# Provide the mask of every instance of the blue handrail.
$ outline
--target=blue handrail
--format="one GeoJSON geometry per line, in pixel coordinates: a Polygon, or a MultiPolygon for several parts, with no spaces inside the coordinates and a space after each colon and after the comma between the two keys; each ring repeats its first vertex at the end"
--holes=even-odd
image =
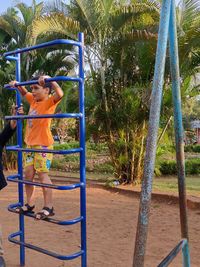
{"type": "Polygon", "coordinates": [[[165,267],[169,266],[169,265],[174,259],[180,251],[181,250],[182,250],[183,258],[183,266],[186,267],[190,267],[190,257],[188,243],[187,239],[182,239],[177,245],[162,261],[157,267],[165,267]]]}
{"type": "Polygon", "coordinates": [[[84,251],[82,250],[73,254],[69,255],[61,255],[51,251],[46,250],[42,248],[35,246],[31,244],[19,241],[16,239],[14,238],[22,233],[18,232],[15,232],[17,233],[10,234],[8,238],[9,241],[16,244],[21,245],[21,246],[29,248],[42,253],[58,259],[61,260],[71,260],[83,255],[84,253],[84,251]]]}
{"type": "MultiPolygon", "coordinates": [[[[37,49],[57,45],[74,45],[78,47],[79,53],[79,73],[78,77],[72,77],[58,76],[46,79],[45,80],[46,82],[57,81],[61,81],[78,82],[79,88],[79,113],[49,114],[43,114],[35,116],[31,115],[5,116],[7,120],[16,119],[17,121],[17,145],[13,146],[7,146],[6,149],[10,151],[17,151],[18,155],[18,174],[14,175],[8,176],[8,181],[18,183],[19,202],[14,204],[9,205],[8,210],[14,213],[19,213],[20,222],[20,228],[18,232],[11,234],[8,238],[10,242],[20,245],[20,262],[21,266],[25,265],[25,247],[38,251],[61,260],[71,260],[81,256],[81,267],[87,267],[87,263],[86,228],[86,187],[85,164],[85,118],[84,95],[84,86],[83,53],[84,44],[83,33],[79,33],[78,37],[78,41],[67,40],[61,39],[48,42],[30,47],[19,49],[4,54],[7,60],[14,60],[16,63],[16,80],[18,81],[15,86],[23,86],[35,84],[39,84],[37,80],[25,81],[21,82],[21,77],[20,72],[21,68],[20,61],[20,54],[37,49]],[[24,216],[35,218],[34,214],[29,213],[25,214],[22,214],[18,212],[16,208],[24,205],[23,192],[23,184],[26,184],[50,188],[58,190],[73,190],[79,188],[80,192],[80,216],[70,220],[61,220],[50,218],[46,218],[44,221],[60,225],[72,225],[77,223],[81,223],[81,250],[71,255],[61,255],[33,245],[25,242],[24,231],[24,216]],[[22,119],[30,119],[61,118],[70,118],[79,119],[80,137],[80,147],[66,150],[57,150],[22,148],[22,119]],[[75,184],[63,185],[58,185],[46,184],[24,180],[23,176],[22,161],[22,152],[28,152],[49,153],[67,155],[65,154],[79,153],[80,159],[80,182],[75,184]],[[20,240],[14,238],[20,236],[20,240]]],[[[8,83],[4,87],[9,90],[15,90],[17,101],[17,105],[21,106],[21,97],[16,87],[11,87],[8,83]]]]}
{"type": "MultiPolygon", "coordinates": [[[[11,55],[15,55],[30,51],[43,48],[46,47],[63,44],[68,44],[80,47],[82,48],[82,43],[80,42],[75,41],[71,40],[62,39],[58,39],[53,41],[47,42],[33,46],[25,48],[19,49],[12,51],[4,53],[5,58],[6,57],[11,55]]],[[[14,59],[14,57],[10,58],[6,58],[9,59],[14,59]]]]}
{"type": "MultiPolygon", "coordinates": [[[[81,216],[70,220],[60,220],[52,218],[51,217],[43,219],[43,221],[49,222],[54,224],[63,225],[71,225],[76,224],[82,221],[83,219],[84,221],[84,217],[81,216]]],[[[22,206],[20,202],[18,203],[10,204],[8,207],[8,211],[19,214],[19,213],[16,209],[17,207],[21,207],[22,206]]],[[[31,213],[28,213],[24,214],[24,216],[35,218],[35,215],[31,213]]]]}
{"type": "Polygon", "coordinates": [[[71,114],[65,113],[61,113],[63,114],[52,114],[36,115],[27,115],[9,116],[5,116],[5,119],[7,120],[16,119],[14,120],[27,119],[31,119],[48,118],[81,118],[82,116],[82,114],[80,113],[69,113],[71,114]]]}
{"type": "Polygon", "coordinates": [[[20,179],[19,175],[18,174],[16,175],[11,175],[7,177],[7,180],[12,182],[25,184],[32,185],[40,187],[49,188],[60,190],[72,190],[78,188],[85,185],[83,183],[79,183],[67,185],[58,185],[42,183],[29,181],[28,180],[20,179]]]}
{"type": "MultiPolygon", "coordinates": [[[[54,77],[45,79],[45,82],[60,81],[64,81],[77,82],[81,83],[84,81],[79,77],[72,77],[60,76],[56,76],[58,77],[54,77]]],[[[28,81],[22,82],[18,82],[17,81],[16,86],[24,86],[38,84],[38,80],[32,80],[28,81]]],[[[4,88],[9,89],[15,89],[15,86],[14,88],[10,85],[5,83],[4,88]]]]}
{"type": "Polygon", "coordinates": [[[14,151],[31,152],[46,153],[59,154],[64,155],[68,154],[79,153],[83,150],[83,148],[79,148],[64,150],[59,150],[43,149],[36,149],[26,148],[22,148],[18,146],[6,146],[6,150],[10,151],[14,151]]]}

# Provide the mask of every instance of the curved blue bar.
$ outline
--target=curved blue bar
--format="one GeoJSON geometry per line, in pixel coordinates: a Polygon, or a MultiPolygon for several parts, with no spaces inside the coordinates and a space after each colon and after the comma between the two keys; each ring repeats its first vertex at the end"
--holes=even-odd
{"type": "MultiPolygon", "coordinates": [[[[183,254],[183,258],[184,260],[184,257],[188,256],[184,250],[184,248],[188,246],[188,244],[187,239],[182,239],[172,251],[167,255],[157,267],[165,267],[169,266],[169,265],[181,250],[182,250],[183,254]],[[185,252],[186,255],[184,255],[185,252]]],[[[184,267],[190,267],[190,264],[188,260],[186,261],[184,261],[183,264],[184,267]]]]}
{"type": "Polygon", "coordinates": [[[13,60],[18,61],[18,57],[11,56],[7,56],[6,59],[9,60],[13,60]]]}
{"type": "Polygon", "coordinates": [[[17,207],[21,206],[21,203],[13,203],[15,204],[10,204],[8,207],[9,212],[10,211],[16,208],[17,207]]]}
{"type": "Polygon", "coordinates": [[[19,119],[30,119],[47,118],[81,118],[82,116],[82,114],[80,113],[63,113],[61,114],[54,114],[38,115],[37,116],[31,115],[26,115],[10,116],[5,116],[6,121],[7,120],[16,119],[16,120],[19,119]]]}
{"type": "Polygon", "coordinates": [[[9,181],[19,183],[33,185],[41,187],[50,188],[60,190],[72,190],[78,188],[79,188],[84,185],[81,183],[74,184],[70,185],[62,185],[64,186],[58,185],[48,184],[36,182],[32,182],[27,180],[23,180],[19,179],[19,175],[10,175],[12,176],[8,176],[7,179],[9,181]]]}
{"type": "Polygon", "coordinates": [[[17,54],[27,52],[33,50],[42,48],[56,45],[61,44],[67,44],[74,45],[80,47],[82,44],[79,42],[70,40],[62,39],[58,39],[53,41],[47,42],[33,46],[20,49],[4,53],[4,54],[2,55],[6,57],[10,55],[17,54]]]}
{"type": "Polygon", "coordinates": [[[64,155],[67,154],[80,153],[82,150],[82,148],[71,149],[67,150],[55,150],[39,149],[35,149],[21,148],[17,146],[8,146],[7,145],[6,150],[11,151],[15,151],[32,152],[45,153],[60,154],[64,155]]]}
{"type": "Polygon", "coordinates": [[[8,240],[13,243],[20,245],[24,245],[23,246],[34,250],[42,253],[53,257],[62,260],[71,260],[76,258],[82,255],[85,252],[82,250],[80,251],[70,255],[64,255],[58,254],[54,252],[46,250],[42,248],[29,244],[30,243],[21,242],[14,238],[15,237],[19,235],[18,232],[9,235],[8,240]]]}
{"type": "MultiPolygon", "coordinates": [[[[54,219],[51,217],[49,217],[43,220],[44,221],[49,222],[54,224],[63,225],[63,226],[66,225],[73,225],[82,221],[83,220],[83,216],[82,216],[69,220],[62,220],[54,219]]],[[[16,204],[12,204],[8,206],[8,211],[18,214],[20,213],[17,211],[16,210],[17,207],[21,207],[20,203],[14,203],[16,204]]],[[[22,214],[23,216],[32,217],[30,218],[35,218],[35,215],[31,213],[25,213],[27,214],[22,214]]]]}
{"type": "MultiPolygon", "coordinates": [[[[63,81],[78,82],[82,83],[82,79],[78,77],[74,77],[62,76],[55,76],[57,77],[54,77],[46,79],[45,78],[45,82],[59,81],[63,81]]],[[[25,86],[29,85],[38,84],[38,80],[30,80],[32,81],[18,82],[14,85],[19,86],[25,86]]],[[[12,87],[8,84],[5,84],[4,87],[5,89],[9,89],[12,87]]]]}

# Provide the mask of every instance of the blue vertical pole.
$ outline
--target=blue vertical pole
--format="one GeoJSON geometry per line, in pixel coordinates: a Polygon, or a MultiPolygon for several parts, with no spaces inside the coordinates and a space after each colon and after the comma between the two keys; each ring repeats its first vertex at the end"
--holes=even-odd
{"type": "MultiPolygon", "coordinates": [[[[17,120],[17,145],[18,143],[19,147],[22,147],[23,143],[22,136],[22,122],[21,120],[17,120]]],[[[17,56],[16,65],[16,80],[20,82],[21,80],[21,70],[20,53],[19,53],[15,56],[17,56]]],[[[24,242],[24,216],[21,214],[19,214],[19,218],[20,236],[20,241],[23,242],[24,242]]],[[[22,152],[20,151],[18,151],[18,174],[20,175],[20,179],[23,179],[22,157],[22,152]]],[[[20,245],[20,265],[23,266],[25,265],[25,247],[22,245],[20,245]]],[[[23,184],[19,183],[18,186],[19,201],[22,206],[24,202],[23,188],[23,184]]],[[[16,103],[19,108],[21,104],[21,98],[20,94],[17,89],[16,94],[16,103]]]]}
{"type": "Polygon", "coordinates": [[[85,159],[85,110],[84,105],[85,107],[84,100],[84,37],[83,33],[79,33],[78,38],[78,39],[81,44],[81,46],[79,46],[79,77],[81,78],[81,82],[79,82],[79,104],[80,114],[81,112],[82,116],[80,119],[80,123],[79,127],[80,131],[80,148],[81,146],[82,150],[80,153],[80,180],[82,184],[80,191],[80,212],[83,219],[81,222],[81,248],[84,252],[81,257],[81,265],[82,267],[86,267],[87,265],[87,257],[86,236],[86,188],[85,159]]]}
{"type": "Polygon", "coordinates": [[[188,232],[187,209],[186,191],[185,182],[185,173],[184,150],[184,133],[182,121],[181,103],[180,82],[179,66],[178,49],[177,37],[176,22],[176,15],[175,4],[174,0],[172,0],[171,5],[171,9],[169,29],[169,34],[170,56],[170,63],[172,83],[172,92],[173,96],[174,116],[175,135],[176,145],[176,155],[178,175],[179,202],[180,211],[181,231],[182,238],[188,239],[188,232]]]}
{"type": "Polygon", "coordinates": [[[188,267],[192,266],[190,264],[190,257],[189,246],[187,241],[185,241],[185,244],[182,248],[182,255],[183,263],[183,267],[188,267]]]}
{"type": "Polygon", "coordinates": [[[144,267],[144,261],[146,246],[148,227],[149,217],[151,198],[152,188],[152,184],[154,172],[155,159],[157,142],[157,138],[159,125],[162,94],[162,88],[163,88],[166,52],[168,35],[170,14],[170,0],[163,0],[162,4],[158,37],[158,43],[157,47],[155,68],[151,101],[151,102],[148,133],[147,137],[146,152],[144,164],[144,172],[140,200],[140,204],[137,229],[135,245],[135,250],[133,260],[133,267],[144,267]]]}

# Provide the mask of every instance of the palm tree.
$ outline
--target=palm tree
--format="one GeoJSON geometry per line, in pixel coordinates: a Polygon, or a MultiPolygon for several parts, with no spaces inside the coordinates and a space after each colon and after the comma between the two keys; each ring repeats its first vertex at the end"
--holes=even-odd
{"type": "Polygon", "coordinates": [[[16,47],[20,48],[21,47],[28,46],[31,42],[32,40],[30,38],[29,31],[30,31],[32,27],[33,21],[41,16],[43,11],[43,2],[42,2],[38,4],[37,5],[35,0],[33,0],[31,6],[29,6],[24,3],[19,3],[14,7],[8,9],[7,12],[0,16],[0,24],[1,34],[3,34],[5,40],[5,37],[10,40],[10,45],[16,47]]]}
{"type": "MultiPolygon", "coordinates": [[[[143,53],[147,50],[152,51],[150,57],[152,61],[157,35],[157,27],[159,15],[159,4],[155,1],[146,0],[142,2],[140,1],[132,1],[127,5],[127,1],[101,0],[94,1],[90,0],[73,0],[69,6],[63,6],[61,11],[53,5],[53,11],[58,11],[56,13],[45,15],[34,21],[34,25],[32,33],[32,37],[35,39],[47,33],[58,32],[64,34],[70,38],[74,38],[77,30],[85,32],[85,49],[87,62],[91,69],[91,73],[96,89],[95,95],[98,99],[95,103],[94,109],[96,113],[101,114],[99,123],[104,122],[103,128],[107,138],[113,163],[118,161],[114,158],[119,157],[119,153],[114,153],[117,151],[116,136],[116,130],[120,131],[119,127],[116,129],[112,120],[113,108],[113,99],[117,100],[122,90],[122,86],[116,86],[116,93],[112,94],[114,90],[110,90],[110,84],[106,81],[111,69],[113,74],[119,71],[123,81],[123,86],[129,86],[135,82],[131,77],[133,73],[138,80],[149,80],[152,75],[152,64],[146,74],[142,74],[148,62],[148,57],[141,63],[144,54],[137,56],[135,64],[131,63],[132,58],[137,55],[137,51],[141,51],[140,47],[143,47],[143,53]],[[150,40],[154,40],[153,48],[151,45],[145,45],[146,40],[150,44],[150,40]],[[138,70],[136,69],[140,63],[140,75],[137,75],[138,70]],[[131,65],[130,69],[125,65],[127,60],[131,65]]],[[[120,79],[116,78],[114,83],[121,83],[120,79]]]]}
{"type": "Polygon", "coordinates": [[[193,75],[198,72],[199,72],[200,54],[199,42],[200,40],[199,34],[200,30],[200,0],[184,0],[186,1],[181,0],[178,7],[177,12],[177,25],[178,29],[179,45],[180,63],[182,76],[186,77],[189,75],[193,75]]]}

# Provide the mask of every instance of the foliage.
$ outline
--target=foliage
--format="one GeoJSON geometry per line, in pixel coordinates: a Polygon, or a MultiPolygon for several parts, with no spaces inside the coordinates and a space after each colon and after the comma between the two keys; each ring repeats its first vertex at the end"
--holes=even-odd
{"type": "Polygon", "coordinates": [[[65,150],[69,149],[78,148],[79,146],[79,142],[75,141],[73,142],[61,144],[54,144],[54,149],[57,150],[65,150]]]}
{"type": "MultiPolygon", "coordinates": [[[[37,5],[35,0],[30,8],[24,3],[18,4],[0,17],[0,40],[6,50],[48,41],[57,38],[75,39],[79,30],[83,31],[85,35],[86,85],[85,96],[86,111],[87,139],[93,141],[93,146],[97,148],[98,143],[106,141],[116,178],[125,183],[134,182],[141,179],[142,175],[145,143],[148,124],[148,117],[155,60],[155,56],[160,6],[160,1],[148,0],[141,1],[89,0],[71,0],[69,4],[57,0],[45,5],[41,3],[37,5]]],[[[181,89],[184,112],[185,125],[189,125],[188,121],[198,113],[198,104],[194,104],[195,97],[199,90],[199,86],[191,76],[196,74],[199,70],[200,57],[199,42],[199,34],[200,14],[197,6],[198,0],[186,0],[181,2],[177,9],[177,17],[181,74],[182,80],[181,89]]],[[[78,61],[76,49],[55,46],[51,49],[42,49],[36,52],[32,52],[23,57],[22,78],[29,79],[30,75],[42,72],[51,75],[76,75],[76,68],[78,61]]],[[[172,119],[173,109],[171,87],[169,75],[169,59],[167,58],[161,118],[159,145],[157,152],[158,157],[166,154],[173,153],[169,146],[173,147],[172,128],[173,124],[172,119]],[[171,143],[167,141],[167,146],[163,145],[166,138],[171,139],[171,143]]],[[[66,95],[58,108],[63,112],[78,112],[78,86],[61,83],[66,95]]],[[[12,79],[14,71],[14,65],[0,62],[0,77],[2,84],[12,79]]],[[[4,95],[6,101],[2,101],[2,89],[0,94],[0,111],[2,116],[6,111],[6,107],[13,101],[4,95]]],[[[54,130],[61,129],[63,138],[66,122],[62,121],[62,126],[57,120],[54,130]]],[[[76,140],[78,134],[77,125],[71,125],[76,140]]],[[[68,137],[71,137],[71,133],[67,131],[68,137]]],[[[67,142],[66,147],[71,147],[67,142]]]]}
{"type": "Polygon", "coordinates": [[[77,131],[77,122],[75,119],[71,118],[65,118],[61,119],[54,119],[52,125],[52,131],[54,134],[58,139],[61,144],[67,141],[68,142],[74,140],[77,134],[75,134],[77,131]]]}
{"type": "MultiPolygon", "coordinates": [[[[160,162],[160,170],[161,174],[166,175],[173,175],[177,174],[176,160],[171,160],[165,161],[167,160],[160,162]]],[[[189,159],[185,161],[185,168],[186,174],[190,174],[192,175],[196,174],[200,174],[200,159],[189,159]]]]}
{"type": "Polygon", "coordinates": [[[200,153],[200,145],[196,144],[194,145],[187,145],[184,147],[184,151],[187,152],[189,152],[200,153]]]}

